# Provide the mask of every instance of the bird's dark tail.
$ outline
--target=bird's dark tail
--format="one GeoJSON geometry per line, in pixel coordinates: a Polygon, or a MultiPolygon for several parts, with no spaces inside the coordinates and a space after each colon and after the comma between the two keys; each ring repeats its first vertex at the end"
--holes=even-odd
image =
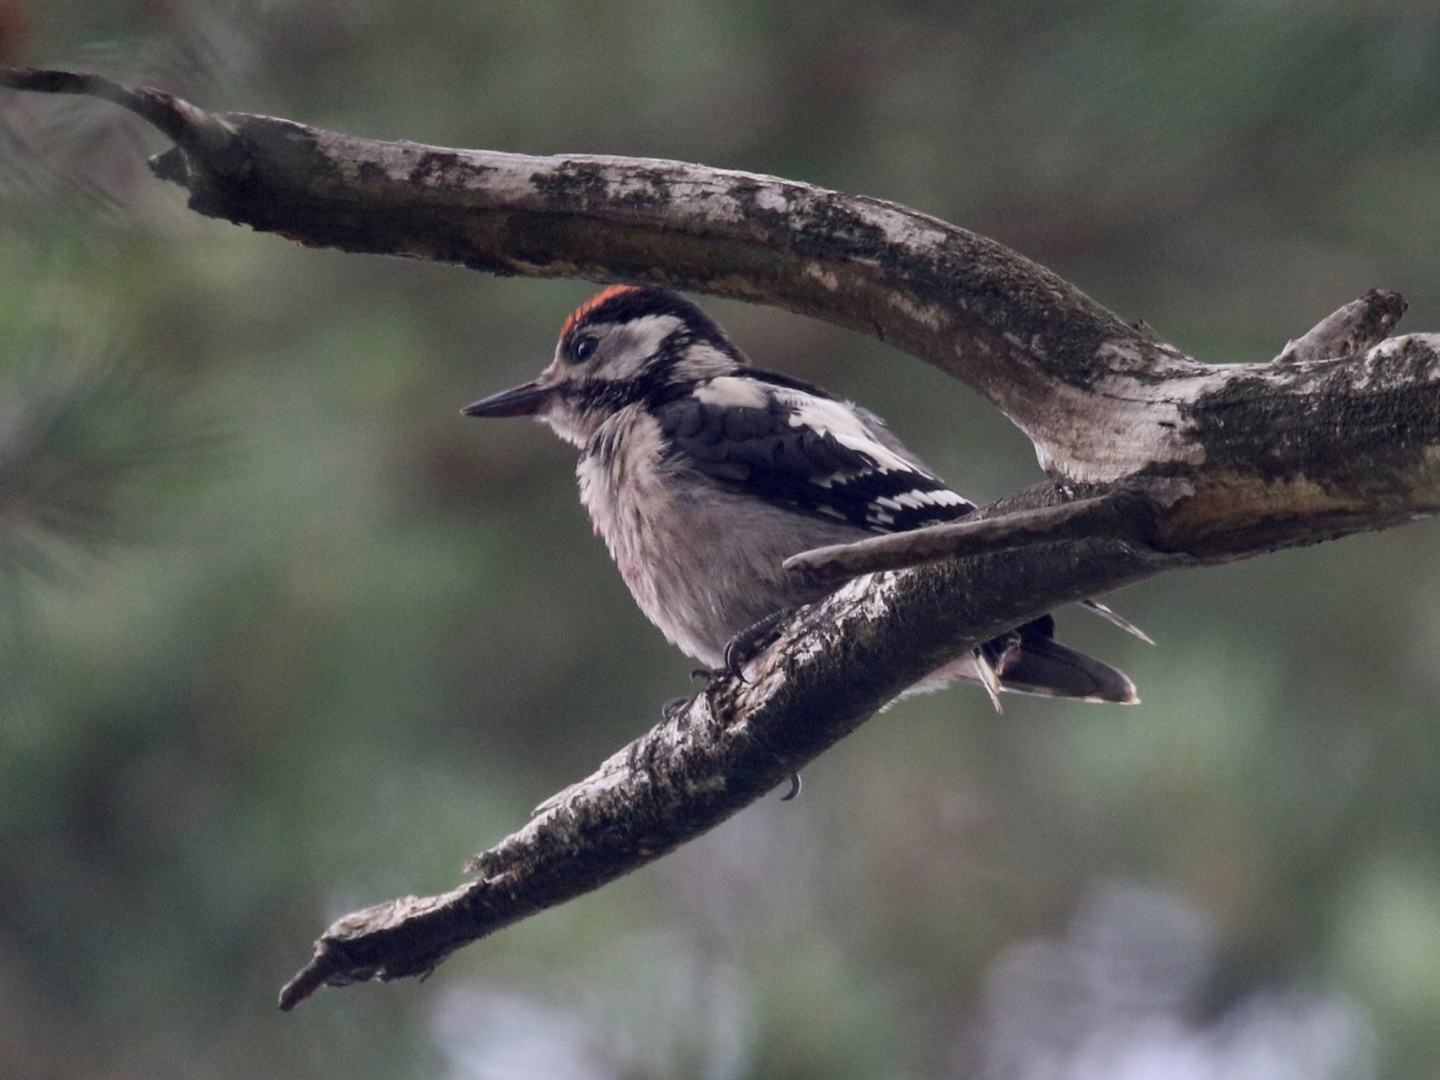
{"type": "Polygon", "coordinates": [[[1139,702],[1134,684],[1123,672],[1055,640],[1053,619],[1047,615],[987,643],[981,649],[996,671],[1002,689],[1025,693],[1101,702],[1135,704],[1139,702]]]}
{"type": "Polygon", "coordinates": [[[910,689],[914,691],[933,690],[957,679],[981,684],[993,693],[997,690],[1098,702],[1139,704],[1134,683],[1121,671],[1054,640],[1054,620],[1048,614],[983,644],[976,655],[968,655],[944,666],[910,689]]]}

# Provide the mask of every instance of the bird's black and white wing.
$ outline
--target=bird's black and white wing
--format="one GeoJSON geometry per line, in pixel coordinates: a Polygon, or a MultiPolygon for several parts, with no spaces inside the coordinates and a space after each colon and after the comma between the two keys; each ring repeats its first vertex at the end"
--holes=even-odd
{"type": "Polygon", "coordinates": [[[742,375],[717,377],[696,385],[688,394],[660,405],[655,413],[671,453],[683,456],[693,468],[718,483],[779,505],[875,532],[897,532],[955,519],[974,510],[974,505],[950,489],[905,448],[873,413],[834,399],[818,389],[785,376],[749,369],[742,375]]]}
{"type": "MultiPolygon", "coordinates": [[[[715,377],[656,408],[655,413],[671,455],[682,456],[689,466],[723,486],[783,507],[878,533],[898,532],[955,520],[973,511],[976,506],[950,489],[906,449],[875,414],[833,398],[814,387],[785,376],[749,369],[742,375],[715,377]]],[[[997,690],[1111,701],[1135,701],[1133,684],[1120,672],[1054,640],[1054,621],[1048,614],[1004,634],[936,672],[914,689],[927,689],[958,678],[981,683],[998,706],[997,690]]]]}

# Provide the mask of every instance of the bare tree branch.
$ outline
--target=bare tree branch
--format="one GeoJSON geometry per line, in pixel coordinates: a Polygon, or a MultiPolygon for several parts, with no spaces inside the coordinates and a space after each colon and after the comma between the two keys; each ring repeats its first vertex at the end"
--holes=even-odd
{"type": "Polygon", "coordinates": [[[187,187],[193,210],[318,246],[448,261],[496,273],[650,282],[781,306],[876,336],[929,361],[986,395],[1029,435],[1052,482],[1002,500],[972,520],[929,532],[796,557],[796,572],[855,579],[800,613],[740,679],[719,679],[685,708],[607,761],[595,775],[543,803],[530,824],[472,861],[479,878],[439,898],[405,898],[349,915],[324,932],[312,961],[281,994],[288,1009],[322,985],[425,973],[457,947],[635,869],[732,815],[852,730],[906,686],[978,642],[1060,603],[1093,596],[1165,570],[1234,559],[1399,523],[1440,511],[1440,336],[1385,337],[1405,308],[1398,295],[1376,291],[1330,316],[1268,364],[1203,365],[1107,311],[1052,273],[988,239],[893,204],[763,176],[666,161],[576,156],[542,158],[356,139],[269,117],[209,114],[169,95],[66,72],[0,72],[0,86],[103,97],[145,117],[177,144],[151,164],[158,175],[187,187]]]}
{"type": "MultiPolygon", "coordinates": [[[[778,641],[747,668],[744,679],[719,679],[676,713],[606,761],[593,775],[544,802],[528,825],[470,862],[479,879],[442,896],[397,900],[345,916],[318,940],[313,961],[281,992],[281,1008],[291,1008],[320,985],[423,974],[455,949],[547,907],[582,894],[655,859],[713,827],[782,782],[865,721],[889,700],[958,652],[1047,609],[1061,602],[1152,575],[1175,562],[1138,544],[1108,539],[1076,541],[1063,557],[1028,558],[1037,548],[948,562],[850,583],[801,613],[778,641]]],[[[1121,503],[1134,533],[1146,533],[1158,507],[1139,492],[1121,503]]],[[[1037,488],[1026,501],[1044,503],[1054,492],[1037,488]]]]}
{"type": "Polygon", "coordinates": [[[1403,315],[1408,306],[1398,293],[1373,288],[1365,296],[1342,307],[1323,320],[1301,337],[1288,343],[1275,361],[1283,363],[1338,358],[1362,352],[1380,343],[1403,315]]]}
{"type": "Polygon", "coordinates": [[[784,567],[806,581],[817,584],[835,584],[863,574],[903,568],[1079,538],[1122,536],[1127,524],[1118,505],[1125,492],[1118,487],[1105,495],[987,518],[980,513],[957,522],[882,535],[849,544],[835,545],[800,553],[785,560],[784,567]]]}
{"type": "Polygon", "coordinates": [[[177,142],[151,164],[159,176],[187,187],[194,211],[317,246],[452,262],[500,274],[648,282],[775,305],[864,332],[923,358],[985,393],[1058,461],[1102,459],[1067,473],[1077,479],[1112,480],[1135,470],[1135,449],[1065,444],[1086,389],[1114,367],[1112,352],[1128,364],[1204,370],[1136,326],[1130,326],[1057,276],[991,240],[895,204],[770,177],[669,161],[588,156],[537,157],[358,139],[274,118],[242,114],[212,115],[155,90],[128,91],[84,74],[33,72],[0,73],[0,85],[99,96],[133,110],[177,142]]]}

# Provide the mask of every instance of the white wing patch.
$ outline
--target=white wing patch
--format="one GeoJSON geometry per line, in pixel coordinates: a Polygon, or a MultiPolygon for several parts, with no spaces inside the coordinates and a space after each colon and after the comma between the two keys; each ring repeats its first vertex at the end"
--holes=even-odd
{"type": "Polygon", "coordinates": [[[705,405],[727,407],[766,408],[770,402],[763,389],[754,380],[732,376],[720,376],[694,388],[693,397],[705,405]]]}
{"type": "MultiPolygon", "coordinates": [[[[856,414],[840,402],[821,398],[789,388],[775,388],[775,398],[793,410],[789,422],[792,427],[808,427],[822,434],[831,434],[841,445],[864,454],[876,462],[878,472],[919,472],[913,464],[896,454],[877,440],[856,414]]],[[[845,479],[844,475],[827,478],[830,482],[845,479]]]]}

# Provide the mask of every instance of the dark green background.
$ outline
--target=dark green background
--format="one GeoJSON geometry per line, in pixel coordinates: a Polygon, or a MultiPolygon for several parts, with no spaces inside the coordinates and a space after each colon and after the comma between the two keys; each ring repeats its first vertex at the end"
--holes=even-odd
{"type": "MultiPolygon", "coordinates": [[[[327,991],[285,1016],[274,998],[328,920],[358,905],[454,885],[462,858],[520,826],[531,807],[652,724],[693,666],[639,616],[575,498],[572,452],[535,424],[465,421],[458,407],[536,372],[587,283],[499,280],[464,270],[318,251],[195,216],[142,165],[164,142],[101,105],[4,94],[0,111],[0,1075],[20,1077],[1297,1077],[1436,1076],[1440,1057],[1440,534],[1432,523],[1147,583],[1111,599],[1160,643],[1152,649],[1069,610],[1061,633],[1132,674],[1145,702],[1130,710],[1009,698],[1001,716],[972,688],[901,703],[813,765],[797,804],[766,800],[659,865],[461,952],[428,981],[327,991]]],[[[266,112],[361,135],[505,150],[649,155],[759,171],[896,200],[1002,240],[1206,361],[1264,361],[1334,308],[1379,285],[1410,299],[1405,329],[1440,329],[1440,16],[1431,4],[1307,2],[630,2],[0,0],[0,57],[158,82],[209,107],[266,112]]],[[[960,490],[982,501],[1039,478],[1030,446],[994,409],[951,380],[876,343],[767,309],[709,304],[753,358],[866,402],[960,490]]]]}

